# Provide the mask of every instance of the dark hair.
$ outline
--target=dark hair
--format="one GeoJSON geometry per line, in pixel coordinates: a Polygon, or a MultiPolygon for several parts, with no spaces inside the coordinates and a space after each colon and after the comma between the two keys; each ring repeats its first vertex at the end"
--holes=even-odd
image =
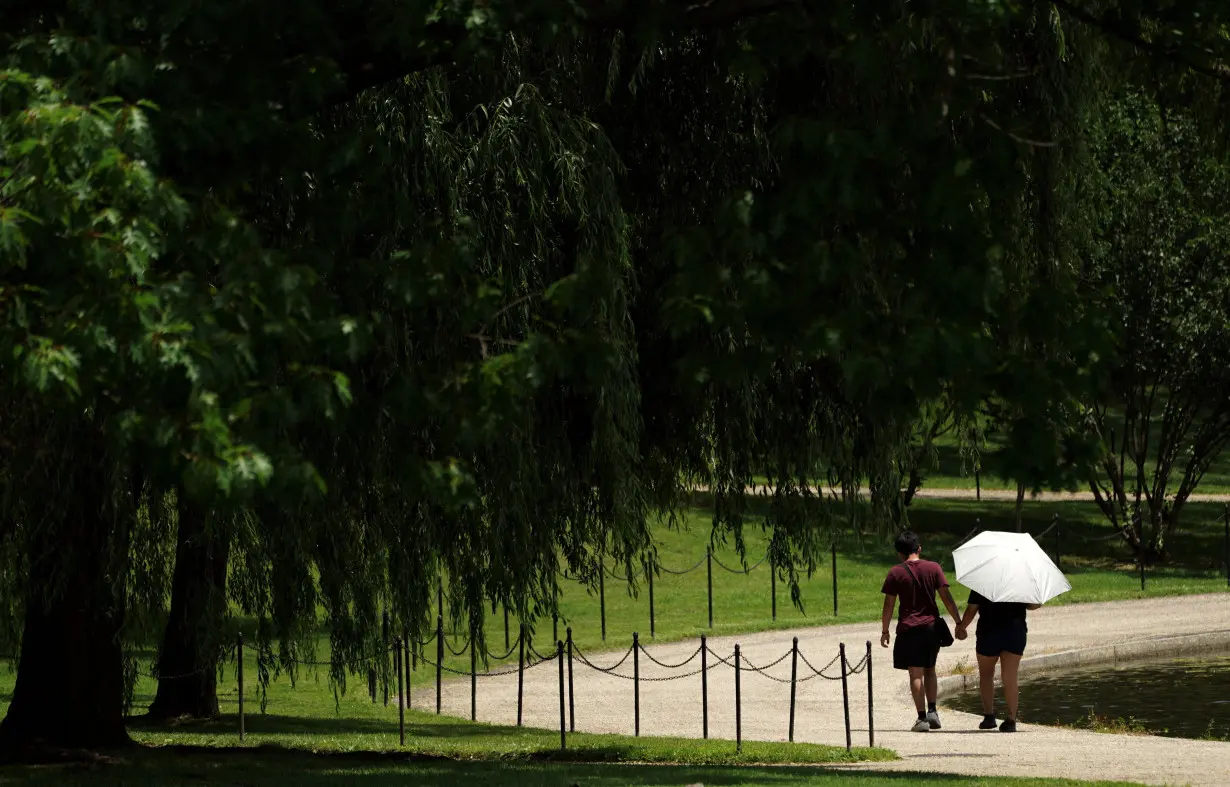
{"type": "Polygon", "coordinates": [[[918,537],[913,531],[907,530],[900,533],[895,540],[895,549],[900,554],[908,556],[919,552],[921,548],[920,542],[918,537]]]}

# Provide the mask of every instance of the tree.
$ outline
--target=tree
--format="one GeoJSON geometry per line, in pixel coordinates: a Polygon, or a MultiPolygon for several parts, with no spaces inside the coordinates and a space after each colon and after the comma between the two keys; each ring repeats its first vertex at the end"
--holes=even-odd
{"type": "Polygon", "coordinates": [[[1230,239],[1222,215],[1230,189],[1226,160],[1202,139],[1191,113],[1162,105],[1144,93],[1131,91],[1108,104],[1095,144],[1101,179],[1103,213],[1099,228],[1099,247],[1088,263],[1089,295],[1101,299],[1112,320],[1118,350],[1108,364],[1102,397],[1089,402],[1086,418],[1105,449],[1093,468],[1090,485],[1103,513],[1145,561],[1162,558],[1188,499],[1230,436],[1230,239]]]}
{"type": "MultiPolygon", "coordinates": [[[[823,544],[808,494],[817,465],[853,481],[870,478],[878,512],[899,506],[898,456],[921,406],[947,391],[1020,400],[1023,424],[1062,396],[1087,359],[1029,350],[1072,340],[1073,322],[1031,323],[1030,312],[1074,313],[1072,270],[1060,264],[1024,298],[1010,286],[1036,273],[1036,262],[1012,256],[1039,145],[1068,82],[1047,13],[951,0],[920,14],[912,3],[810,10],[765,0],[706,3],[299,3],[253,12],[248,4],[174,5],[155,15],[133,3],[99,9],[72,1],[6,11],[0,29],[9,69],[0,83],[0,287],[9,303],[0,326],[5,418],[12,418],[4,549],[26,581],[17,692],[0,730],[0,749],[122,743],[123,638],[129,605],[153,601],[163,579],[131,568],[135,534],[169,548],[170,530],[141,506],[175,488],[184,544],[198,523],[233,523],[229,591],[259,622],[262,665],[291,667],[322,602],[338,683],[343,664],[381,647],[377,618],[386,604],[411,631],[425,626],[425,596],[442,562],[456,603],[477,623],[488,601],[509,601],[528,618],[551,607],[560,557],[591,579],[605,549],[629,565],[649,546],[645,512],[679,497],[679,474],[708,479],[719,492],[715,534],[738,536],[752,466],[770,468],[776,565],[810,569],[823,544]],[[600,51],[581,47],[631,28],[644,52],[670,52],[661,95],[608,134],[588,117],[604,98],[600,51]],[[630,199],[619,160],[661,161],[680,139],[739,156],[715,168],[692,156],[691,173],[715,171],[699,194],[662,218],[643,167],[630,199]],[[649,109],[677,99],[688,130],[645,122],[649,109]],[[687,108],[737,97],[721,127],[687,108]],[[652,265],[653,296],[633,286],[643,261],[652,265]],[[645,407],[644,391],[668,391],[665,406],[645,407]],[[644,413],[672,429],[646,436],[644,413]],[[78,682],[47,680],[50,666],[78,682]],[[1002,89],[1020,76],[1032,90],[1002,89]]],[[[201,559],[198,582],[218,567],[201,559]]]]}

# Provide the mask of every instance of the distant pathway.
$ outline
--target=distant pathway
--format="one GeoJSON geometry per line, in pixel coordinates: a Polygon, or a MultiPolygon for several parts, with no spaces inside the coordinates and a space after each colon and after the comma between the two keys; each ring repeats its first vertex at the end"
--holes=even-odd
{"type": "MultiPolygon", "coordinates": [[[[928,488],[924,486],[917,490],[914,497],[924,499],[939,499],[970,500],[979,499],[978,490],[971,488],[928,488]]],[[[1076,492],[1058,492],[1044,491],[1037,494],[1026,493],[1026,501],[1053,502],[1095,502],[1093,494],[1087,490],[1076,492]]],[[[990,489],[983,487],[980,494],[980,500],[1015,502],[1017,492],[1012,489],[990,489]]],[[[1188,497],[1189,502],[1230,503],[1230,494],[1219,493],[1215,494],[1194,493],[1188,497]]],[[[754,493],[772,494],[772,489],[766,486],[753,485],[747,488],[754,493]]],[[[698,492],[706,492],[710,489],[703,485],[692,488],[698,492]]],[[[861,488],[858,493],[862,498],[869,495],[867,488],[861,488]]],[[[840,494],[840,489],[830,488],[824,494],[840,494]]],[[[821,487],[812,487],[811,491],[817,494],[821,493],[821,487]]]]}
{"type": "MultiPolygon", "coordinates": [[[[1153,784],[1230,785],[1230,743],[1105,734],[1023,724],[1016,736],[976,730],[979,717],[943,710],[944,729],[921,735],[907,731],[915,716],[902,673],[891,670],[891,651],[878,647],[878,622],[711,638],[708,645],[718,654],[730,654],[738,641],[745,659],[761,668],[789,651],[792,637],[798,636],[800,651],[825,675],[839,675],[834,666],[824,670],[844,640],[852,664],[864,657],[866,640],[873,640],[875,743],[897,751],[902,761],[856,767],[890,770],[946,772],[979,776],[1041,776],[1132,781],[1153,784]]],[[[1198,596],[1056,606],[1031,613],[1029,655],[1141,641],[1160,637],[1230,630],[1230,593],[1198,596]]],[[[700,663],[667,670],[640,656],[641,731],[644,735],[701,737],[701,676],[657,682],[653,678],[692,673],[700,663]]],[[[600,673],[575,662],[576,728],[580,732],[633,734],[633,682],[600,673]]],[[[762,673],[742,671],[742,733],[745,740],[785,741],[787,737],[790,661],[789,657],[762,673]]],[[[796,741],[845,745],[841,683],[817,678],[798,685],[796,741]]],[[[525,671],[524,724],[559,729],[558,668],[553,662],[525,671]]],[[[709,721],[711,738],[734,739],[734,669],[709,658],[709,721]]],[[[514,674],[479,679],[478,718],[489,723],[515,724],[518,677],[514,674]]],[[[855,746],[868,744],[866,673],[850,678],[850,708],[855,746]]],[[[462,678],[444,684],[444,713],[469,716],[470,680],[462,678]]],[[[699,648],[696,640],[647,647],[654,658],[669,664],[683,662],[699,648]]],[[[950,674],[959,661],[974,662],[972,638],[943,651],[938,666],[941,675],[950,674]]],[[[413,694],[415,708],[434,705],[434,686],[421,686],[413,694]]],[[[593,663],[609,668],[622,653],[587,654],[593,663]]],[[[1022,691],[1022,717],[1029,719],[1029,684],[1022,691]]],[[[631,657],[616,670],[619,675],[632,676],[631,657]]],[[[800,661],[799,678],[812,674],[800,661]]]]}

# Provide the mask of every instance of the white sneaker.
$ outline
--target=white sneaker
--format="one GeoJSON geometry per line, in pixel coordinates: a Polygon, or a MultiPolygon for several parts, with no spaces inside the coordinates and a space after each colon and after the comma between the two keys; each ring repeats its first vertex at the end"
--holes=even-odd
{"type": "Polygon", "coordinates": [[[929,721],[925,719],[918,719],[911,729],[912,732],[929,732],[931,729],[931,725],[929,721]]]}

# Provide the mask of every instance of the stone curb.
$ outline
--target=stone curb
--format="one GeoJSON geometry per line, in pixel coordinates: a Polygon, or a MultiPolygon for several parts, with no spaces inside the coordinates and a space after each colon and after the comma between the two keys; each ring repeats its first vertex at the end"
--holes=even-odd
{"type": "MultiPolygon", "coordinates": [[[[1230,629],[1199,634],[1136,640],[1117,644],[1071,650],[1023,658],[1020,667],[1020,674],[1048,672],[1086,666],[1156,658],[1194,656],[1212,653],[1225,653],[1230,646],[1230,629]]],[[[938,699],[978,689],[978,675],[976,671],[967,675],[952,675],[938,678],[938,699]]]]}

